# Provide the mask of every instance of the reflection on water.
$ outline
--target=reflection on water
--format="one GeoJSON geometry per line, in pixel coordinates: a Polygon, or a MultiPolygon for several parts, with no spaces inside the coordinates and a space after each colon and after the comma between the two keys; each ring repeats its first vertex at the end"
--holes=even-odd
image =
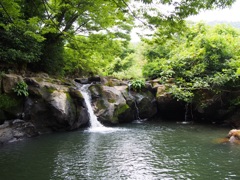
{"type": "Polygon", "coordinates": [[[198,125],[182,125],[170,123],[148,124],[150,123],[138,123],[119,128],[112,128],[111,131],[97,132],[82,131],[44,136],[26,141],[5,146],[0,149],[0,167],[1,179],[33,179],[50,179],[54,180],[61,179],[67,180],[78,179],[90,180],[101,179],[153,180],[162,179],[210,179],[240,179],[240,173],[239,169],[240,163],[240,146],[227,143],[217,143],[216,139],[220,137],[224,137],[229,130],[211,127],[206,127],[198,125]]]}

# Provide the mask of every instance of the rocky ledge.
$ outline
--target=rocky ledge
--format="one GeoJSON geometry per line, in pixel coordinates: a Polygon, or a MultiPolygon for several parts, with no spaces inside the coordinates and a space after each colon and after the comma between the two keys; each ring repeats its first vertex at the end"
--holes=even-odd
{"type": "MultiPolygon", "coordinates": [[[[159,84],[157,80],[147,82],[141,90],[137,92],[132,90],[127,81],[121,81],[116,79],[104,77],[78,78],[74,80],[62,80],[51,78],[46,74],[42,73],[23,77],[23,76],[12,74],[5,74],[0,77],[0,143],[10,142],[28,137],[36,136],[43,133],[47,133],[57,131],[70,131],[89,126],[89,116],[85,101],[79,89],[79,86],[91,83],[89,90],[92,106],[96,115],[101,123],[106,124],[115,125],[121,123],[128,123],[138,119],[142,120],[150,119],[156,116],[161,116],[170,118],[177,117],[178,120],[184,119],[186,110],[185,103],[172,98],[170,94],[165,92],[165,85],[159,84]],[[16,86],[20,83],[27,84],[27,92],[28,96],[24,95],[24,89],[20,88],[16,90],[16,86]]],[[[239,114],[236,110],[234,115],[228,117],[230,123],[234,123],[235,125],[239,125],[239,114]]],[[[210,111],[199,111],[196,107],[196,112],[192,112],[204,116],[204,113],[210,111]]],[[[219,109],[215,109],[212,113],[219,111],[219,109]]]]}
{"type": "Polygon", "coordinates": [[[92,98],[92,105],[96,114],[101,122],[105,124],[115,124],[134,121],[137,118],[152,118],[157,112],[156,99],[152,93],[146,91],[135,93],[137,92],[130,92],[126,83],[116,80],[111,80],[111,82],[105,78],[100,78],[100,77],[84,79],[77,78],[76,81],[72,80],[59,80],[51,78],[46,74],[34,74],[30,77],[23,77],[19,75],[11,74],[2,75],[0,79],[1,84],[0,89],[0,143],[10,142],[27,137],[35,136],[39,134],[57,131],[67,131],[87,127],[89,124],[89,117],[85,101],[78,87],[80,83],[84,84],[88,83],[92,83],[89,88],[89,92],[92,98]],[[23,83],[27,85],[27,89],[28,97],[21,93],[17,95],[16,87],[19,83],[23,83]]]}

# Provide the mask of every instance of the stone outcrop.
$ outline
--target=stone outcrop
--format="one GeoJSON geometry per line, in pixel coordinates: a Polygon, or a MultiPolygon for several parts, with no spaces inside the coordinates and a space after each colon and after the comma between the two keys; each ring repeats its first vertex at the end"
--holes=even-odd
{"type": "Polygon", "coordinates": [[[98,85],[93,85],[89,88],[91,93],[92,99],[93,104],[95,113],[99,120],[100,121],[104,123],[108,123],[115,124],[121,122],[128,122],[132,120],[134,118],[130,115],[132,110],[130,108],[121,92],[116,88],[114,87],[104,86],[97,84],[98,85]]]}
{"type": "MultiPolygon", "coordinates": [[[[54,79],[49,78],[48,76],[38,75],[34,77],[26,77],[24,78],[20,76],[11,74],[12,75],[3,75],[1,79],[1,85],[0,101],[4,101],[5,99],[10,100],[9,103],[2,103],[1,106],[0,116],[1,124],[7,121],[5,120],[20,119],[26,123],[30,123],[36,129],[38,133],[43,133],[55,131],[62,131],[78,129],[79,127],[83,127],[88,125],[89,119],[86,106],[83,97],[74,84],[70,82],[66,82],[54,79]],[[24,81],[28,86],[28,90],[29,96],[17,96],[13,90],[17,83],[21,82],[24,81]]],[[[3,134],[14,134],[12,128],[6,126],[5,130],[0,131],[0,135],[3,134]]],[[[13,138],[7,138],[7,136],[2,139],[8,140],[13,138]]],[[[14,128],[16,126],[10,126],[14,128]]],[[[19,129],[19,133],[22,131],[19,129]]],[[[29,137],[24,135],[23,137],[29,137]]]]}
{"type": "MultiPolygon", "coordinates": [[[[158,80],[149,81],[140,91],[135,92],[128,86],[129,82],[105,77],[77,78],[73,81],[65,81],[50,78],[47,74],[42,73],[33,75],[30,77],[22,77],[18,75],[10,74],[0,76],[0,143],[17,140],[22,138],[35,136],[38,134],[56,131],[63,131],[74,130],[83,127],[89,126],[89,117],[85,101],[75,82],[84,84],[91,83],[89,90],[91,98],[91,103],[98,120],[104,124],[109,124],[128,123],[137,120],[144,120],[149,119],[155,116],[167,118],[172,118],[175,120],[183,120],[186,115],[186,103],[174,99],[171,94],[166,92],[166,86],[158,83],[158,80]],[[19,82],[27,83],[29,96],[18,96],[13,90],[19,82]]],[[[232,114],[222,108],[212,108],[216,106],[210,106],[209,110],[205,109],[202,111],[196,105],[194,111],[200,114],[206,114],[210,117],[217,111],[220,118],[228,115],[228,124],[234,123],[236,128],[240,127],[239,113],[232,114]]],[[[211,104],[218,104],[215,101],[211,104]]]]}
{"type": "MultiPolygon", "coordinates": [[[[2,76],[1,83],[1,96],[3,95],[13,99],[15,103],[11,104],[9,107],[1,109],[0,116],[1,124],[3,124],[10,120],[12,123],[12,119],[19,119],[26,123],[30,123],[39,134],[57,131],[62,131],[78,129],[78,128],[88,126],[89,122],[89,117],[84,99],[74,82],[68,81],[67,82],[49,78],[49,76],[45,74],[39,74],[29,77],[23,77],[11,74],[2,76]],[[28,90],[29,96],[17,96],[13,90],[17,83],[24,81],[28,86],[28,90]]],[[[144,90],[141,92],[130,92],[127,83],[119,80],[103,78],[93,77],[87,79],[87,82],[93,83],[89,89],[92,99],[92,105],[100,122],[107,124],[114,124],[130,122],[139,118],[143,119],[153,117],[157,112],[156,101],[154,95],[150,91],[144,90]]],[[[16,135],[14,128],[16,126],[4,126],[5,130],[0,131],[0,134],[7,134],[1,139],[8,141],[12,141],[16,135]]],[[[31,137],[22,132],[23,136],[21,137],[31,137]]],[[[85,84],[85,81],[78,79],[77,81],[85,84]]],[[[19,134],[23,130],[19,128],[19,134]]]]}
{"type": "Polygon", "coordinates": [[[21,140],[24,138],[29,137],[33,137],[38,135],[38,132],[35,127],[31,122],[27,122],[23,120],[17,119],[16,120],[10,121],[5,121],[4,124],[0,125],[0,144],[6,143],[7,142],[11,142],[19,140],[21,140]]]}
{"type": "Polygon", "coordinates": [[[158,112],[161,116],[161,117],[169,119],[176,119],[179,121],[184,120],[185,107],[185,103],[184,103],[173,98],[171,94],[166,92],[166,87],[165,85],[161,85],[155,82],[154,83],[154,88],[156,92],[156,98],[158,110],[158,112]]]}
{"type": "Polygon", "coordinates": [[[36,78],[27,78],[26,82],[34,82],[34,86],[31,86],[31,83],[29,85],[29,91],[30,95],[27,100],[25,104],[25,119],[30,121],[34,121],[34,123],[39,129],[54,130],[71,130],[79,128],[80,126],[88,123],[87,109],[84,104],[84,100],[80,92],[76,88],[67,86],[62,84],[53,84],[52,82],[48,82],[44,80],[40,81],[37,81],[36,78]]]}
{"type": "Polygon", "coordinates": [[[152,93],[148,92],[129,92],[128,86],[120,84],[117,86],[105,86],[99,85],[91,85],[90,90],[93,102],[93,106],[95,107],[95,112],[101,122],[106,123],[114,123],[112,124],[130,122],[134,120],[141,119],[150,118],[156,115],[157,111],[156,102],[154,97],[152,93]]]}

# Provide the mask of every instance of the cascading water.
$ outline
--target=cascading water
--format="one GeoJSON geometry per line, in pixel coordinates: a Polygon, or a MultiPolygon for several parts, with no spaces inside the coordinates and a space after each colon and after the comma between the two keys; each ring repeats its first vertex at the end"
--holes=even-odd
{"type": "Polygon", "coordinates": [[[95,128],[104,127],[97,119],[96,115],[94,113],[93,109],[91,105],[91,99],[88,93],[88,87],[91,85],[83,85],[80,89],[81,92],[83,96],[88,110],[90,121],[90,128],[95,128]]]}
{"type": "Polygon", "coordinates": [[[130,91],[131,89],[131,85],[129,82],[128,87],[128,91],[129,97],[131,97],[133,99],[136,111],[136,116],[137,120],[141,121],[142,120],[139,115],[139,109],[138,109],[136,100],[135,100],[130,91]]]}
{"type": "Polygon", "coordinates": [[[90,84],[86,84],[88,85],[82,85],[79,89],[84,99],[88,110],[90,122],[90,128],[88,130],[91,132],[101,132],[112,131],[113,129],[114,128],[110,128],[106,127],[99,122],[96,115],[94,113],[93,109],[91,105],[91,100],[90,96],[88,92],[88,87],[89,89],[90,84]]]}
{"type": "Polygon", "coordinates": [[[185,114],[184,121],[180,122],[176,122],[179,124],[192,124],[193,122],[194,121],[189,121],[193,119],[192,108],[190,110],[189,105],[189,104],[188,102],[185,106],[185,114]]]}

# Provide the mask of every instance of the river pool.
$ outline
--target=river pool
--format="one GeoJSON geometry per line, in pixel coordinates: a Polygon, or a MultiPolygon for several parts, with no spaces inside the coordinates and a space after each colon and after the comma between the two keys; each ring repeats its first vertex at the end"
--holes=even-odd
{"type": "Polygon", "coordinates": [[[0,179],[5,180],[109,180],[146,180],[177,179],[201,179],[205,180],[210,179],[240,179],[240,145],[225,143],[218,143],[217,139],[223,137],[228,133],[229,129],[206,125],[183,125],[172,122],[149,122],[147,123],[134,123],[115,128],[108,131],[98,132],[91,132],[82,130],[71,132],[42,135],[42,136],[13,143],[0,147],[0,179]]]}

